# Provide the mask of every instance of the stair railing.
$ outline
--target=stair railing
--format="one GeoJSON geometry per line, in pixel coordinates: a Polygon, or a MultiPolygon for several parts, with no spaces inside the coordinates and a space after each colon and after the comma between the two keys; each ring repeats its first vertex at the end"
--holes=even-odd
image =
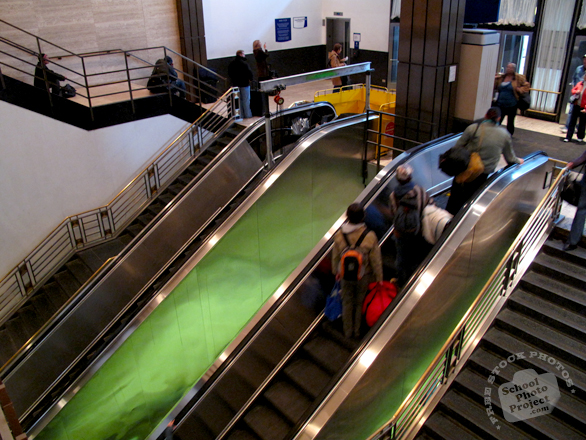
{"type": "Polygon", "coordinates": [[[107,205],[68,217],[58,226],[24,259],[0,281],[0,324],[6,321],[49,277],[77,251],[115,237],[121,231],[135,218],[137,214],[153,200],[196,158],[206,150],[239,115],[236,101],[239,95],[237,89],[229,89],[214,105],[184,131],[148,166],[137,176],[107,205]]]}
{"type": "MultiPolygon", "coordinates": [[[[421,427],[423,422],[431,413],[452,382],[476,347],[481,337],[490,326],[493,320],[522,277],[552,229],[561,209],[561,201],[560,197],[561,185],[568,173],[566,169],[554,168],[558,173],[545,196],[527,222],[505,255],[477,298],[438,354],[386,426],[385,426],[370,438],[374,440],[406,440],[413,439],[421,427]]],[[[565,166],[565,162],[550,159],[550,161],[565,166]]]]}
{"type": "Polygon", "coordinates": [[[136,99],[152,95],[147,87],[148,80],[153,72],[156,60],[170,56],[176,62],[181,61],[185,70],[175,67],[178,76],[184,80],[187,86],[185,91],[179,88],[168,74],[160,75],[169,86],[162,95],[169,95],[169,105],[173,105],[173,95],[184,93],[187,100],[202,103],[211,103],[228,89],[228,80],[210,69],[164,46],[128,50],[116,49],[77,54],[0,19],[0,65],[5,67],[3,74],[25,82],[33,83],[35,78],[43,80],[50,104],[54,106],[55,95],[50,92],[51,85],[44,76],[36,77],[34,73],[42,53],[46,53],[52,64],[48,67],[62,73],[76,89],[75,101],[88,105],[93,122],[95,107],[115,101],[130,101],[132,112],[136,112],[136,99]]]}

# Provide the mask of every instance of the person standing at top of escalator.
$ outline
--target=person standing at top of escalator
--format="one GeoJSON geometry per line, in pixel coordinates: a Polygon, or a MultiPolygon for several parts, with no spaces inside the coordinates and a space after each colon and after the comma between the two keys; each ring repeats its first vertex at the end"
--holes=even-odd
{"type": "Polygon", "coordinates": [[[266,47],[266,42],[264,45],[264,51],[259,39],[253,42],[253,51],[254,57],[256,61],[257,67],[257,73],[258,81],[265,81],[271,79],[271,77],[267,61],[269,55],[268,51],[266,47]]]}
{"type": "Polygon", "coordinates": [[[240,103],[241,115],[244,119],[253,117],[250,106],[250,83],[253,79],[253,73],[247,61],[243,50],[238,50],[234,59],[230,63],[228,67],[228,73],[233,86],[239,88],[240,94],[240,103]]]}
{"type": "Polygon", "coordinates": [[[365,210],[356,202],[347,208],[347,220],[337,232],[334,237],[334,245],[332,253],[332,270],[341,285],[342,307],[342,318],[344,334],[347,338],[359,338],[362,319],[362,306],[368,289],[368,285],[372,282],[383,282],[383,270],[381,254],[376,234],[372,231],[368,230],[364,222],[365,216],[365,210]],[[350,248],[356,248],[363,258],[361,268],[352,274],[344,265],[345,253],[350,248]]]}
{"type": "MultiPolygon", "coordinates": [[[[580,195],[575,215],[571,227],[570,233],[568,239],[564,245],[563,250],[568,251],[575,250],[583,234],[584,228],[586,221],[586,177],[583,175],[580,181],[580,195]]],[[[586,163],[586,150],[582,155],[567,164],[567,168],[570,170],[586,163]]]]}
{"type": "Polygon", "coordinates": [[[516,73],[517,66],[513,63],[508,63],[504,74],[498,74],[495,78],[494,89],[498,94],[495,103],[500,109],[503,117],[507,115],[507,129],[512,136],[514,132],[514,120],[517,113],[519,99],[530,91],[530,85],[527,81],[524,75],[516,73]]]}

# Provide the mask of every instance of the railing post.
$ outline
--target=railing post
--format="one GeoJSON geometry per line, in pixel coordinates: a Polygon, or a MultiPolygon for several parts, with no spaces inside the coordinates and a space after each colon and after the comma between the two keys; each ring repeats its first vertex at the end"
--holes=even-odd
{"type": "Polygon", "coordinates": [[[136,113],[135,106],[133,98],[132,88],[129,69],[128,62],[128,57],[126,51],[123,51],[123,54],[125,62],[127,78],[128,85],[131,104],[133,114],[135,114],[136,113]]]}
{"type": "Polygon", "coordinates": [[[262,93],[263,100],[264,104],[265,114],[265,124],[266,146],[266,155],[267,169],[271,169],[273,164],[272,139],[272,134],[271,119],[270,117],[268,93],[262,93]]]}
{"type": "Polygon", "coordinates": [[[87,94],[88,104],[90,111],[91,118],[92,122],[95,120],[94,117],[93,109],[91,101],[91,96],[90,87],[88,81],[86,69],[85,65],[85,61],[84,57],[81,57],[82,67],[85,85],[87,94]]]}

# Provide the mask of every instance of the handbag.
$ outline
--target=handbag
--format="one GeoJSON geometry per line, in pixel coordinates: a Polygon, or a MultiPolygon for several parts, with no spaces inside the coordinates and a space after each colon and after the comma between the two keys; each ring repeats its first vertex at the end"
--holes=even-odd
{"type": "Polygon", "coordinates": [[[520,96],[519,100],[518,101],[518,108],[523,111],[528,110],[531,104],[531,98],[530,93],[526,93],[526,94],[520,96]]]}
{"type": "MultiPolygon", "coordinates": [[[[568,176],[565,181],[560,195],[561,199],[574,206],[578,206],[580,198],[581,192],[581,182],[577,176],[573,177],[569,175],[568,176]]],[[[580,169],[580,173],[583,173],[586,164],[580,169]]]]}
{"type": "Polygon", "coordinates": [[[455,177],[455,182],[461,184],[470,182],[474,180],[484,172],[484,165],[480,156],[477,152],[470,153],[470,159],[469,164],[466,170],[455,177]]]}
{"type": "Polygon", "coordinates": [[[331,321],[334,321],[342,316],[342,308],[341,289],[340,282],[336,281],[334,286],[329,296],[327,297],[326,304],[324,311],[325,316],[331,321]]]}
{"type": "MultiPolygon", "coordinates": [[[[446,151],[439,156],[439,169],[449,176],[456,176],[467,170],[470,162],[470,153],[466,146],[455,146],[446,151]]],[[[474,139],[481,123],[477,123],[477,126],[470,140],[474,139]]]]}

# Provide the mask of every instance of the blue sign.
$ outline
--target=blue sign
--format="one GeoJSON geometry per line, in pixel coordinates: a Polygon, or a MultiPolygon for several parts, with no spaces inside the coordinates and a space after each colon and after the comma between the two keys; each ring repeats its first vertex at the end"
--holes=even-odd
{"type": "Polygon", "coordinates": [[[278,19],[275,19],[276,42],[285,42],[291,40],[291,18],[282,18],[278,19]]]}

